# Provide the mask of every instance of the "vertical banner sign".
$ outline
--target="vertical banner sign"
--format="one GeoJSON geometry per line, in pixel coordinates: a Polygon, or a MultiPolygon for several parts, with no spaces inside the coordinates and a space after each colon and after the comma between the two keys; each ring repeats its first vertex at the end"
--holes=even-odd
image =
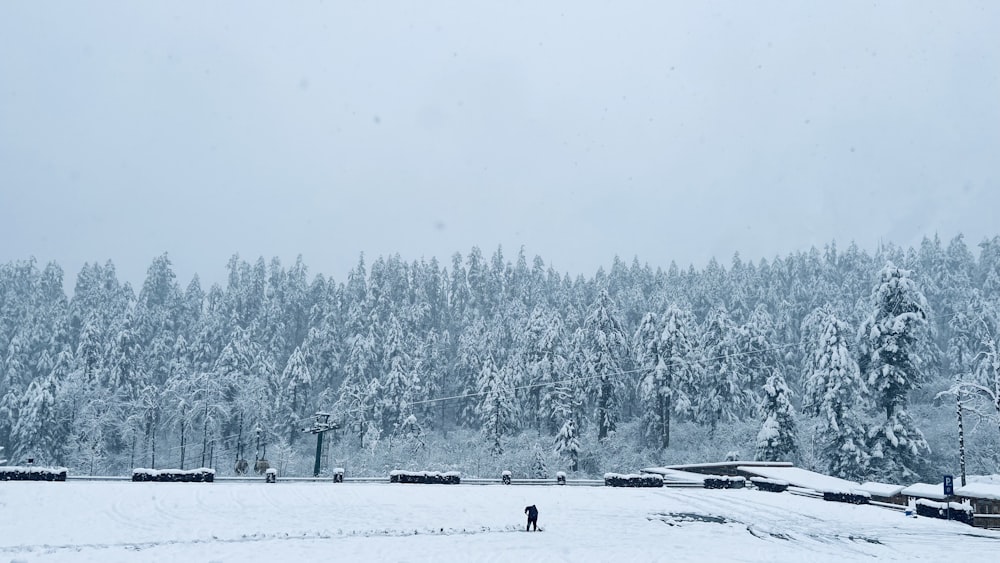
{"type": "Polygon", "coordinates": [[[950,496],[954,495],[954,490],[953,475],[943,475],[943,491],[945,496],[950,496]]]}

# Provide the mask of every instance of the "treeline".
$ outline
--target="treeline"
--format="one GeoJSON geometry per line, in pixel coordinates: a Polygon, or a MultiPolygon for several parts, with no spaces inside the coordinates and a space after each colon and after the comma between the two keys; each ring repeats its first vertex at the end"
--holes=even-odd
{"type": "Polygon", "coordinates": [[[834,245],[755,263],[734,256],[727,268],[713,260],[703,269],[657,268],[616,259],[609,270],[573,278],[521,253],[509,260],[499,247],[488,260],[477,247],[443,265],[435,260],[406,262],[397,255],[359,262],[343,282],[310,273],[304,264],[230,259],[226,286],[202,287],[197,276],[182,288],[166,255],[155,258],[139,291],[118,279],[113,263],[86,265],[78,274],[72,296],[65,295],[62,268],[29,260],[0,265],[0,442],[15,463],[27,457],[88,472],[122,472],[138,465],[156,467],[169,447],[171,465],[206,465],[219,450],[247,458],[269,444],[295,445],[314,411],[328,411],[341,429],[340,438],[363,448],[385,438],[419,444],[429,433],[467,427],[482,433],[484,447],[500,455],[511,436],[530,429],[552,437],[554,447],[575,463],[582,433],[606,440],[623,424],[641,424],[642,438],[635,448],[669,449],[672,421],[692,422],[710,429],[736,421],[759,420],[756,454],[764,460],[798,456],[797,427],[807,413],[834,444],[821,457],[828,469],[843,476],[903,479],[919,472],[928,446],[907,410],[913,388],[956,381],[965,408],[992,417],[989,391],[1000,365],[996,352],[1000,282],[1000,236],[981,243],[975,255],[960,235],[944,245],[935,237],[910,250],[888,245],[871,255],[852,245],[841,251],[834,245]]]}

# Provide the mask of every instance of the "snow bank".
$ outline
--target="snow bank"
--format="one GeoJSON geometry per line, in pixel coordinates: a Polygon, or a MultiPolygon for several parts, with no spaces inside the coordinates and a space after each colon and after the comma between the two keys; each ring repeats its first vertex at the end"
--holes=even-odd
{"type": "Polygon", "coordinates": [[[0,466],[0,481],[22,480],[39,481],[66,481],[68,469],[64,467],[11,466],[0,466]]]}

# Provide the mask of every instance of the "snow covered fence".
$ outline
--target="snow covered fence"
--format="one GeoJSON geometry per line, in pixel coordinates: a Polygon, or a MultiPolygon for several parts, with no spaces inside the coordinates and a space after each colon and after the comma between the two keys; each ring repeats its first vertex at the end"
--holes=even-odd
{"type": "Polygon", "coordinates": [[[838,502],[854,504],[869,504],[871,496],[869,492],[858,490],[853,490],[848,492],[840,491],[823,491],[823,499],[826,501],[838,502]]]}
{"type": "Polygon", "coordinates": [[[740,476],[714,476],[712,477],[706,477],[704,481],[704,488],[709,489],[742,489],[745,485],[745,478],[740,476]]]}
{"type": "Polygon", "coordinates": [[[64,467],[46,467],[24,466],[0,466],[0,481],[9,481],[13,480],[20,481],[26,480],[35,481],[66,481],[68,469],[64,467]]]}
{"type": "Polygon", "coordinates": [[[776,479],[772,479],[761,477],[752,477],[751,482],[757,489],[768,492],[776,492],[778,493],[786,491],[789,485],[787,481],[776,479]]]}
{"type": "Polygon", "coordinates": [[[655,474],[627,474],[605,473],[604,478],[605,486],[616,487],[663,487],[663,477],[655,474]]]}
{"type": "Polygon", "coordinates": [[[137,468],[133,470],[132,477],[132,482],[214,482],[215,474],[215,470],[210,468],[202,468],[189,470],[171,469],[165,469],[161,470],[142,468],[137,468]]]}
{"type": "Polygon", "coordinates": [[[967,503],[947,502],[939,502],[923,498],[915,500],[917,515],[927,517],[954,520],[973,526],[973,509],[971,505],[967,503]]]}
{"type": "Polygon", "coordinates": [[[425,471],[414,472],[399,470],[393,470],[390,474],[390,483],[408,483],[431,484],[460,484],[461,481],[460,472],[454,471],[449,472],[425,471]]]}

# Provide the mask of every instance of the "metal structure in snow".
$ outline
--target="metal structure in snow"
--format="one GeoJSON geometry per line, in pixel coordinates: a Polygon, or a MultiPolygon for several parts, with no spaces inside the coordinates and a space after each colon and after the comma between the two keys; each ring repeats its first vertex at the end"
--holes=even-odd
{"type": "Polygon", "coordinates": [[[332,414],[320,411],[313,415],[313,425],[308,428],[304,428],[302,432],[308,432],[317,435],[317,442],[314,467],[314,477],[319,477],[321,466],[321,459],[324,433],[339,428],[337,424],[329,420],[332,414]]]}

